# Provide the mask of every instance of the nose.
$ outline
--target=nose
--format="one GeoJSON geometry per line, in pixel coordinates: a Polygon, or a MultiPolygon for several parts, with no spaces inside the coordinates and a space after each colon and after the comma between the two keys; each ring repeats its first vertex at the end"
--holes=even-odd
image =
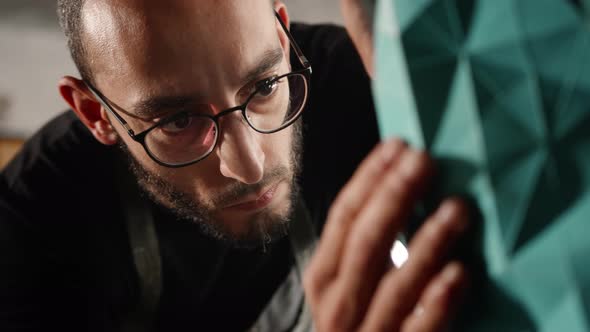
{"type": "Polygon", "coordinates": [[[223,176],[234,179],[247,184],[254,184],[260,182],[263,176],[265,156],[258,139],[260,134],[256,133],[243,119],[241,113],[237,112],[222,118],[220,125],[221,130],[219,139],[217,152],[220,162],[220,171],[223,176]]]}

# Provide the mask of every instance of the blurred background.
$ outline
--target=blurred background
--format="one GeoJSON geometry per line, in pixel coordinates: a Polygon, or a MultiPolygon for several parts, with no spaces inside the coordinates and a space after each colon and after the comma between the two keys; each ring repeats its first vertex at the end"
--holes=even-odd
{"type": "MultiPolygon", "coordinates": [[[[78,75],[66,47],[66,41],[60,29],[55,12],[56,4],[55,0],[0,0],[0,168],[18,149],[22,141],[31,135],[46,122],[68,107],[58,94],[56,86],[58,79],[64,75],[78,75]]],[[[314,23],[326,22],[340,24],[342,20],[339,9],[338,0],[285,0],[293,20],[314,23]]]]}

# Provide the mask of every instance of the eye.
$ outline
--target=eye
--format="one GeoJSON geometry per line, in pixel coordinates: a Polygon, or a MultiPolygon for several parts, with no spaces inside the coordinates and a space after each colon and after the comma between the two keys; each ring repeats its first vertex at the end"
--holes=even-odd
{"type": "Polygon", "coordinates": [[[193,118],[188,116],[187,114],[182,114],[171,121],[165,124],[160,127],[163,131],[170,133],[178,133],[184,130],[190,126],[193,120],[193,118]]]}
{"type": "Polygon", "coordinates": [[[267,79],[256,83],[256,89],[257,95],[261,96],[262,97],[267,97],[271,95],[275,92],[279,82],[276,80],[276,76],[271,78],[267,79]]]}

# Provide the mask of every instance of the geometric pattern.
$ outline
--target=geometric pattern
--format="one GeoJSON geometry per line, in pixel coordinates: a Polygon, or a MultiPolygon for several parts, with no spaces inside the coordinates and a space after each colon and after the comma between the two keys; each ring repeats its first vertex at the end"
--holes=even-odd
{"type": "Polygon", "coordinates": [[[482,237],[479,249],[484,262],[487,278],[476,286],[477,299],[457,324],[457,329],[469,331],[590,331],[590,167],[590,14],[590,0],[378,0],[375,15],[376,70],[374,93],[382,138],[399,136],[415,146],[426,149],[436,158],[440,169],[441,194],[469,194],[477,204],[482,216],[482,237]]]}

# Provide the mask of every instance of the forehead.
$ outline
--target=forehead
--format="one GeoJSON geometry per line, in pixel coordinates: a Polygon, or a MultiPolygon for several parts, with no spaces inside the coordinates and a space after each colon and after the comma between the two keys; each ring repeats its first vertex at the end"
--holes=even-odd
{"type": "Polygon", "coordinates": [[[137,94],[156,93],[164,88],[179,93],[188,92],[174,90],[205,90],[216,80],[228,80],[246,70],[265,52],[278,46],[278,40],[271,8],[268,0],[169,0],[97,1],[88,1],[83,13],[83,24],[88,56],[97,84],[101,89],[123,87],[129,95],[137,94]],[[188,86],[188,82],[193,82],[193,86],[188,86]],[[194,87],[198,83],[205,86],[194,87]]]}

